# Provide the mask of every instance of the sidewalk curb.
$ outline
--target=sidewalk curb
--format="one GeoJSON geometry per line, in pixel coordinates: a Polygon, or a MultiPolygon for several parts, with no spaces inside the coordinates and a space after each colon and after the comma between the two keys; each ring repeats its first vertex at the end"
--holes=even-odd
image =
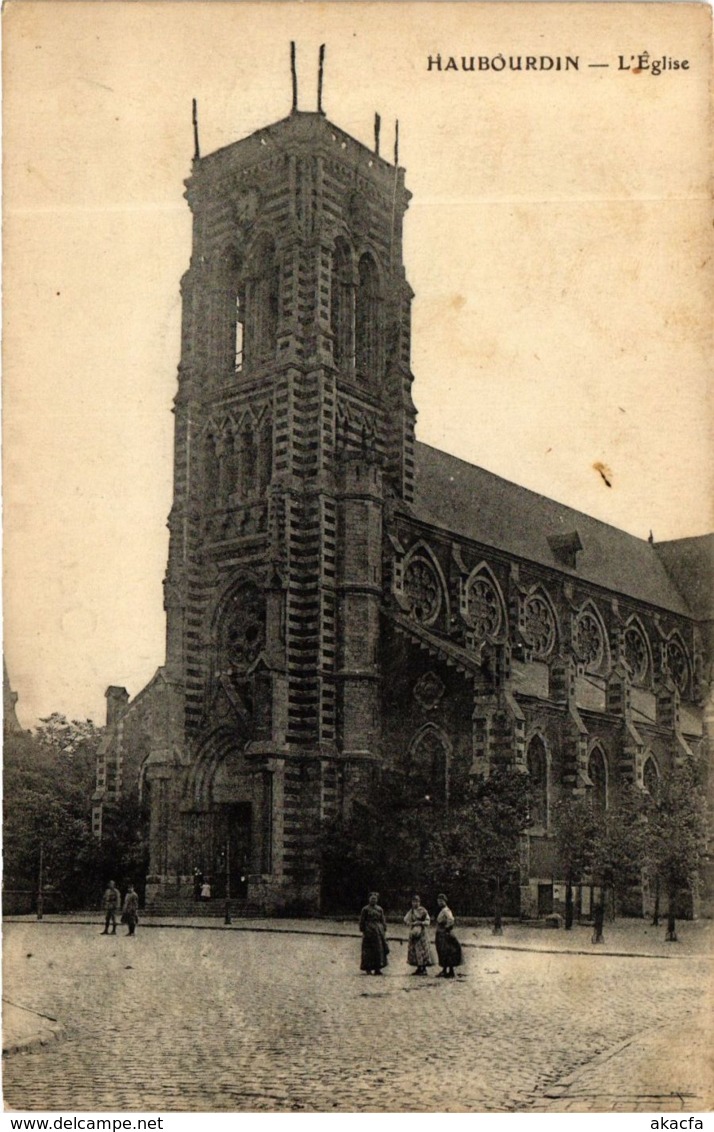
{"type": "MultiPolygon", "coordinates": [[[[537,947],[512,943],[471,942],[461,939],[462,948],[477,950],[522,952],[531,954],[593,956],[627,959],[631,958],[664,961],[672,959],[705,959],[714,960],[714,955],[700,952],[667,955],[635,951],[619,951],[603,950],[594,944],[592,949],[576,948],[537,947]]],[[[357,932],[347,931],[341,932],[316,930],[309,927],[304,928],[267,926],[241,921],[227,925],[216,921],[196,922],[153,922],[149,916],[141,920],[141,928],[177,930],[187,930],[237,932],[249,932],[280,935],[291,935],[360,940],[362,936],[357,932]]],[[[101,920],[52,918],[41,921],[35,921],[20,917],[3,917],[3,922],[14,923],[40,923],[44,926],[71,925],[99,927],[101,920]]],[[[406,937],[387,935],[388,941],[402,945],[408,942],[406,937]]]]}
{"type": "Polygon", "coordinates": [[[14,1040],[10,1041],[7,1045],[3,1044],[2,1051],[2,1058],[4,1059],[13,1055],[26,1052],[48,1045],[52,1042],[58,1040],[63,1037],[64,1031],[62,1027],[58,1027],[40,1031],[34,1035],[29,1036],[25,1039],[14,1040]]]}

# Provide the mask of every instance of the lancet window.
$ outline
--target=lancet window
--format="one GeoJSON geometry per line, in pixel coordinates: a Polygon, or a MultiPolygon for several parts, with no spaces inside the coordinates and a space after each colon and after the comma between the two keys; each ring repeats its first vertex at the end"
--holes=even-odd
{"type": "Polygon", "coordinates": [[[652,755],[646,758],[643,770],[643,780],[644,788],[651,797],[656,800],[659,794],[660,784],[660,772],[656,761],[652,755]]]}
{"type": "Polygon", "coordinates": [[[364,254],[359,261],[355,317],[356,366],[358,375],[370,379],[378,377],[380,337],[380,305],[378,272],[374,260],[369,254],[364,254]]]}
{"type": "Polygon", "coordinates": [[[591,752],[588,763],[588,776],[593,785],[592,794],[592,802],[596,811],[603,812],[608,808],[608,791],[607,766],[604,753],[600,747],[595,747],[591,752]]]}
{"type": "MultiPolygon", "coordinates": [[[[275,356],[279,311],[280,274],[274,244],[268,240],[263,240],[254,251],[250,259],[245,295],[245,304],[241,342],[244,365],[255,365],[275,356]]],[[[238,343],[238,334],[236,330],[236,346],[238,343]]]]}
{"type": "Polygon", "coordinates": [[[548,823],[548,793],[547,760],[545,745],[541,736],[534,736],[529,743],[527,751],[527,766],[529,777],[529,804],[531,821],[534,826],[546,828],[548,823]]]}
{"type": "Polygon", "coordinates": [[[345,240],[338,238],[334,247],[332,259],[331,314],[331,327],[333,339],[333,358],[336,367],[343,370],[351,370],[354,364],[355,316],[355,300],[351,253],[345,240]]]}
{"type": "Polygon", "coordinates": [[[429,725],[412,740],[408,754],[408,788],[412,800],[442,804],[448,799],[448,755],[449,745],[447,739],[436,727],[429,725]]]}

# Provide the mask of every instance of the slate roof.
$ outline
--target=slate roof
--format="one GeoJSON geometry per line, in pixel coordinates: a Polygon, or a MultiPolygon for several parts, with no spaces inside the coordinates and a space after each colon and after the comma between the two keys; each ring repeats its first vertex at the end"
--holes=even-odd
{"type": "Polygon", "coordinates": [[[654,546],[648,542],[418,441],[415,445],[415,491],[413,509],[415,517],[429,524],[525,560],[537,563],[612,591],[691,618],[692,613],[668,573],[654,546]],[[584,548],[578,553],[576,570],[564,566],[547,540],[576,531],[584,548]]]}
{"type": "Polygon", "coordinates": [[[687,600],[689,606],[697,619],[704,620],[714,619],[714,534],[668,541],[655,544],[658,555],[687,600]]]}

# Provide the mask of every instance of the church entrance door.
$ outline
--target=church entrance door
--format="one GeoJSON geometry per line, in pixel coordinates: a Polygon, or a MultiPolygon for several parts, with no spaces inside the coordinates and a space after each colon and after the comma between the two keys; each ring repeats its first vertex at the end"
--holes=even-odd
{"type": "Polygon", "coordinates": [[[216,897],[224,899],[229,894],[231,898],[243,898],[247,895],[248,879],[251,863],[252,807],[250,802],[223,804],[217,807],[214,821],[215,839],[214,881],[213,892],[216,897]]]}

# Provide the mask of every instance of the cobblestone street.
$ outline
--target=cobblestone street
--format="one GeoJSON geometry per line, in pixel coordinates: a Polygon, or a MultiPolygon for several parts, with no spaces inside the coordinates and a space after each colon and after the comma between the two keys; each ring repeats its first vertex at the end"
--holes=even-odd
{"type": "MultiPolygon", "coordinates": [[[[602,1095],[611,1096],[610,1108],[669,1112],[706,1110],[713,1098],[687,1068],[691,1051],[706,1048],[711,1006],[712,959],[695,953],[666,959],[468,948],[463,975],[453,982],[409,977],[404,946],[394,940],[385,978],[359,974],[359,940],[321,935],[140,927],[137,937],[99,937],[100,925],[16,922],[4,928],[5,995],[15,1003],[57,1019],[63,1035],[46,1045],[5,1058],[4,1104],[14,1110],[283,1111],[510,1111],[603,1110],[602,1095]],[[663,1042],[669,1063],[682,1065],[681,1083],[666,1086],[655,1104],[648,1040],[663,1042]]],[[[461,932],[463,940],[493,939],[483,930],[461,932]]]]}

